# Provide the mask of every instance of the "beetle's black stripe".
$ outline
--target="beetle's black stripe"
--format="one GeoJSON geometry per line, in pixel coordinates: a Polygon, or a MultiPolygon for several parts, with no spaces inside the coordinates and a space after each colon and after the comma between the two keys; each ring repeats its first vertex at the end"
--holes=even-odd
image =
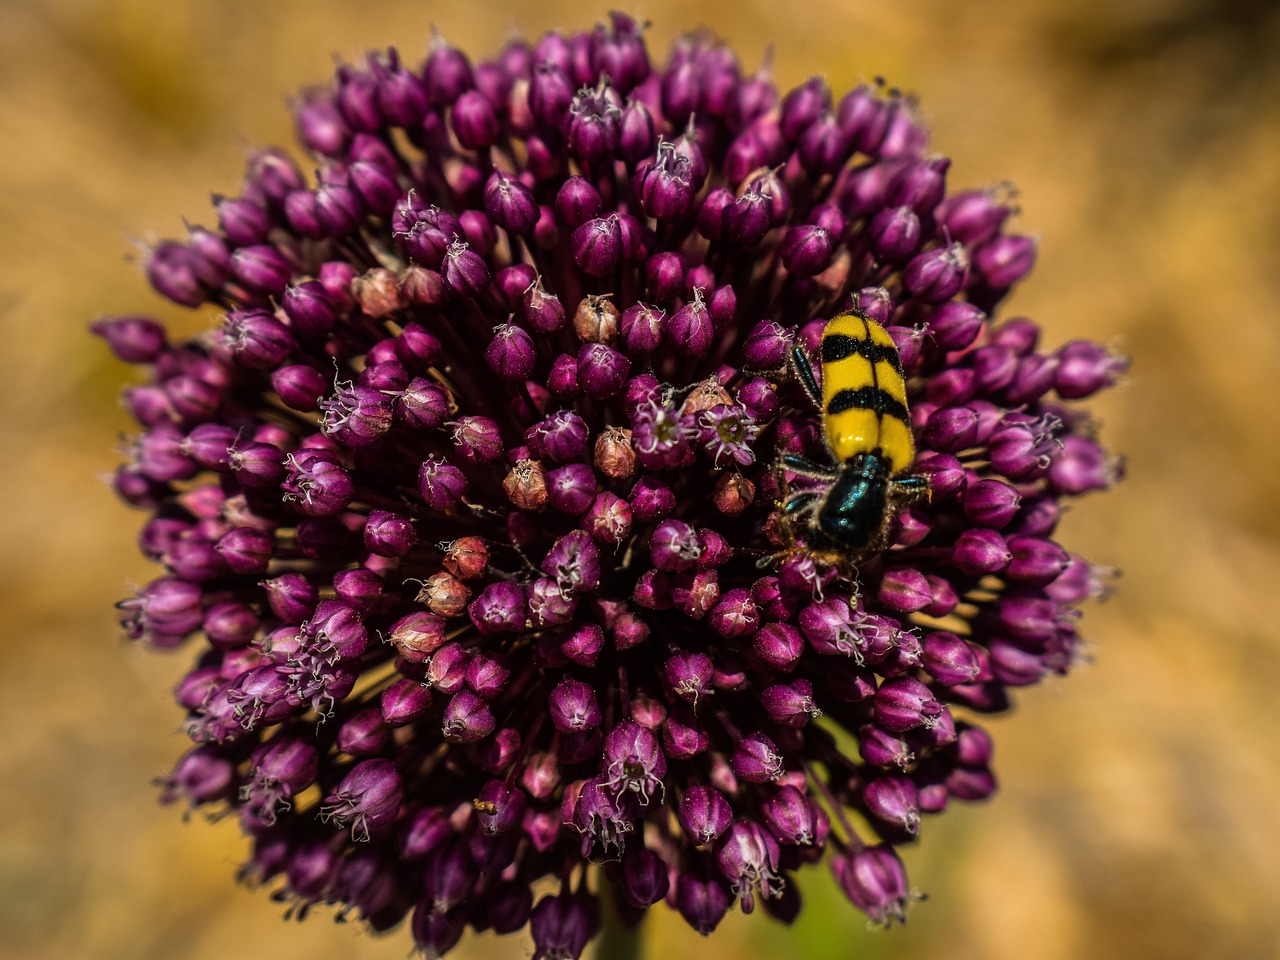
{"type": "Polygon", "coordinates": [[[877,343],[869,338],[855,338],[845,334],[833,333],[824,337],[821,344],[821,358],[823,363],[835,363],[855,354],[869,361],[873,366],[880,361],[886,361],[901,375],[903,370],[898,352],[895,347],[877,343]]]}
{"type": "Polygon", "coordinates": [[[867,385],[856,389],[843,389],[834,394],[828,404],[826,411],[828,415],[835,415],[853,409],[863,409],[870,410],[881,416],[890,416],[909,424],[909,415],[906,407],[886,391],[879,387],[867,385]]]}

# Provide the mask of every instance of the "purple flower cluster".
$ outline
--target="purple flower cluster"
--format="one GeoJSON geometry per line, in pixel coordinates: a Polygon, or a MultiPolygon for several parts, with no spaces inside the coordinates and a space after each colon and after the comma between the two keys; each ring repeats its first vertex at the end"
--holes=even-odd
{"type": "Polygon", "coordinates": [[[439,39],[417,68],[391,50],[339,68],[331,88],[309,92],[296,112],[306,163],[272,148],[252,155],[240,196],[216,200],[218,226],[153,248],[146,269],[154,289],[179,304],[221,311],[215,332],[176,344],[154,320],[129,315],[94,326],[121,359],[148,367],[152,378],[124,395],[141,429],[114,481],[122,498],[151,512],[139,544],[166,572],[119,606],[128,635],[163,648],[200,636],[197,659],[176,690],[194,746],[164,784],[164,800],[235,812],[254,846],[244,877],[273,884],[298,910],[329,903],[382,931],[410,917],[414,940],[431,955],[447,952],[466,928],[532,932],[538,958],[577,958],[598,927],[603,892],[631,924],[662,900],[707,934],[734,903],[790,922],[801,907],[792,874],[825,855],[848,899],[879,923],[901,920],[912,892],[894,847],[915,839],[925,816],[993,793],[992,741],[972,717],[1006,709],[1010,690],[1068,670],[1079,648],[1076,604],[1099,590],[1097,570],[1053,541],[1063,500],[1111,486],[1119,473],[1076,402],[1111,384],[1126,363],[1088,341],[1043,351],[1032,321],[991,319],[1002,298],[1033,266],[1035,241],[1004,230],[1011,210],[991,191],[947,192],[948,159],[931,153],[908,99],[864,85],[837,101],[820,78],[780,96],[765,71],[745,76],[730,49],[705,34],[679,39],[664,67],[652,66],[637,24],[619,14],[591,32],[513,43],[478,65],[439,39]],[[792,344],[815,348],[825,320],[854,305],[888,329],[900,349],[930,499],[894,518],[890,549],[861,565],[856,585],[802,552],[788,556],[778,521],[781,453],[828,461],[820,418],[785,368],[792,344]]]}

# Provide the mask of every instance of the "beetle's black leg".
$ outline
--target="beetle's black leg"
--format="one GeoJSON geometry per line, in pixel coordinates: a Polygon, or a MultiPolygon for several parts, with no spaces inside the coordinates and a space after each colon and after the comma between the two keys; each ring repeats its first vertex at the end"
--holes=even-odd
{"type": "Polygon", "coordinates": [[[783,454],[780,458],[779,462],[781,466],[799,475],[815,479],[834,480],[839,476],[839,469],[832,466],[819,464],[806,458],[792,454],[783,454]]]}
{"type": "Polygon", "coordinates": [[[923,499],[931,499],[931,485],[928,477],[919,475],[913,475],[891,481],[891,494],[896,502],[903,505],[913,503],[923,499]]]}
{"type": "Polygon", "coordinates": [[[820,410],[822,406],[821,395],[808,355],[801,346],[796,345],[791,348],[790,356],[792,365],[803,389],[812,403],[820,410]]]}

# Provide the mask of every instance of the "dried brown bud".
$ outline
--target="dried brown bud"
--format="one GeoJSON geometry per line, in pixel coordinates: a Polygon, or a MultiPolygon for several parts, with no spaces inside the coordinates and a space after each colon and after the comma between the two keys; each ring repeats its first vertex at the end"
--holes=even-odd
{"type": "Polygon", "coordinates": [[[547,502],[548,496],[543,467],[537,460],[525,459],[516,462],[503,482],[503,489],[512,503],[522,510],[542,510],[547,502]]]}
{"type": "Polygon", "coordinates": [[[756,492],[755,484],[749,478],[737,473],[724,473],[717,483],[713,496],[713,501],[720,512],[729,516],[738,516],[752,503],[756,492]]]}
{"type": "Polygon", "coordinates": [[[387,639],[405,660],[417,663],[425,662],[434,651],[444,644],[446,637],[444,620],[440,616],[424,611],[418,611],[402,618],[393,624],[387,639]]]}
{"type": "Polygon", "coordinates": [[[445,552],[443,564],[446,570],[463,580],[471,580],[482,576],[486,571],[489,558],[489,552],[485,543],[480,537],[466,536],[443,545],[445,552]]]}
{"type": "Polygon", "coordinates": [[[613,479],[627,479],[635,475],[637,468],[637,460],[635,451],[632,445],[632,433],[631,429],[608,426],[598,438],[595,445],[594,456],[595,466],[605,475],[613,479]]]}
{"type": "Polygon", "coordinates": [[[437,306],[445,302],[448,295],[441,276],[437,272],[415,264],[407,268],[400,283],[400,290],[405,299],[414,304],[424,306],[437,306]]]}
{"type": "Polygon", "coordinates": [[[734,399],[719,381],[713,377],[697,383],[687,396],[681,409],[681,413],[685,415],[695,414],[722,405],[734,405],[734,399]]]}
{"type": "Polygon", "coordinates": [[[574,329],[582,342],[592,342],[610,344],[616,339],[619,327],[620,311],[604,296],[588,296],[579,303],[573,319],[574,329]]]}
{"type": "Polygon", "coordinates": [[[424,603],[434,613],[447,618],[462,615],[471,596],[471,589],[447,571],[439,571],[426,579],[416,598],[418,602],[424,603]]]}
{"type": "Polygon", "coordinates": [[[841,246],[830,264],[824,271],[813,278],[815,283],[830,296],[837,296],[848,288],[849,277],[852,269],[852,256],[845,247],[841,246]]]}
{"type": "Polygon", "coordinates": [[[352,292],[364,313],[371,317],[380,318],[402,308],[404,303],[399,286],[399,279],[394,271],[384,268],[374,268],[353,280],[351,286],[352,292]]]}

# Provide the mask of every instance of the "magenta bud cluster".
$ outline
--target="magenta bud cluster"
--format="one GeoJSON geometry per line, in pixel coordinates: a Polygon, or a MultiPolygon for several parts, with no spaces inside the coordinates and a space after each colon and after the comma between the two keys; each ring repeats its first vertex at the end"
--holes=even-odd
{"type": "Polygon", "coordinates": [[[138,545],[164,572],[118,606],[128,636],[159,648],[196,648],[176,693],[193,746],[164,782],[162,800],[236,816],[253,849],[241,876],[271,886],[299,912],[326,903],[382,932],[404,921],[427,956],[444,955],[467,930],[530,931],[536,958],[577,958],[600,928],[603,895],[627,924],[663,903],[704,935],[735,905],[790,922],[799,910],[798,869],[825,858],[851,903],[881,924],[902,920],[914,893],[897,852],[949,805],[993,794],[992,741],[978,721],[1011,705],[1011,690],[1069,670],[1079,655],[1078,604],[1099,591],[1100,572],[1054,540],[1062,505],[1121,476],[1079,401],[1116,382],[1127,361],[1086,340],[1045,348],[1032,320],[997,318],[1008,291],[1032,269],[1036,241],[1008,231],[1011,212],[993,191],[948,192],[949,159],[934,153],[909,98],[867,85],[837,96],[818,78],[786,93],[705,32],[678,39],[665,63],[651,60],[639,23],[616,13],[591,31],[515,41],[479,62],[437,37],[420,63],[388,50],[347,65],[295,108],[303,156],[272,148],[255,152],[237,196],[215,198],[216,225],[152,247],[146,276],[164,298],[217,315],[214,335],[181,341],[144,315],[103,319],[92,326],[119,358],[148,373],[124,398],[139,428],[114,479],[120,497],[148,513],[138,545]],[[899,348],[919,453],[911,472],[929,478],[932,496],[893,516],[889,549],[852,571],[820,562],[779,523],[781,455],[831,462],[821,417],[788,369],[793,346],[815,351],[826,319],[855,306],[886,328],[899,348]]]}

